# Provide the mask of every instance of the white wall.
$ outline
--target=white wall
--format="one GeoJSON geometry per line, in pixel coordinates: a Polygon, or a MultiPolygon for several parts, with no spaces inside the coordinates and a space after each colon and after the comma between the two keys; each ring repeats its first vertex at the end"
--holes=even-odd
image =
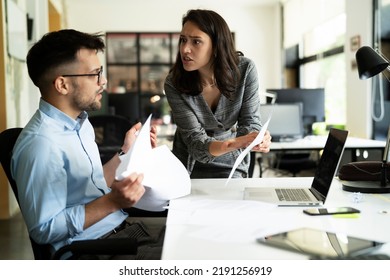
{"type": "Polygon", "coordinates": [[[280,9],[277,3],[266,5],[260,5],[255,1],[232,1],[224,0],[222,5],[220,0],[197,1],[177,0],[87,0],[80,1],[76,0],[66,0],[64,10],[66,14],[66,20],[67,28],[71,28],[86,32],[128,31],[139,32],[180,32],[182,16],[190,9],[200,8],[211,9],[219,13],[227,22],[231,29],[235,34],[237,49],[241,51],[255,62],[259,73],[260,88],[261,92],[266,88],[281,86],[281,73],[280,67],[281,63],[280,48],[280,9]]]}
{"type": "Polygon", "coordinates": [[[296,45],[298,43],[302,42],[302,35],[310,31],[319,25],[323,23],[345,11],[345,0],[288,0],[284,5],[284,13],[285,17],[284,20],[284,39],[283,43],[286,48],[296,45]]]}
{"type": "MultiPolygon", "coordinates": [[[[39,0],[25,0],[27,5],[26,9],[29,16],[34,19],[33,23],[32,38],[28,43],[29,43],[28,49],[29,48],[46,33],[47,33],[49,29],[48,8],[48,2],[39,0]]],[[[22,122],[22,127],[26,124],[38,107],[41,94],[36,86],[32,82],[28,75],[27,69],[26,71],[28,86],[28,95],[23,98],[26,100],[26,116],[22,122]]]]}
{"type": "MultiPolygon", "coordinates": [[[[6,70],[7,77],[6,83],[7,121],[7,127],[24,127],[38,107],[40,96],[39,90],[33,84],[29,78],[25,60],[17,60],[7,55],[6,70]]],[[[34,19],[33,26],[33,36],[32,40],[27,42],[26,49],[29,49],[33,43],[48,31],[48,5],[47,1],[35,0],[18,0],[17,3],[20,9],[34,19]]]]}
{"type": "MultiPolygon", "coordinates": [[[[63,20],[67,28],[72,28],[87,32],[125,31],[144,32],[154,31],[169,32],[178,32],[181,28],[181,20],[186,11],[193,8],[205,8],[215,10],[223,16],[236,36],[237,49],[243,51],[245,55],[253,59],[258,67],[261,93],[265,88],[280,87],[282,79],[281,74],[282,59],[280,50],[281,44],[280,8],[278,3],[263,5],[257,4],[266,0],[223,0],[223,5],[220,0],[95,0],[55,0],[62,4],[63,20]]],[[[354,61],[355,51],[350,51],[350,37],[360,35],[362,45],[371,45],[372,37],[372,0],[344,0],[347,17],[347,30],[345,46],[346,53],[347,101],[347,128],[352,136],[367,138],[371,137],[372,124],[370,112],[371,108],[370,80],[364,81],[359,80],[355,69],[351,66],[354,61]]],[[[330,5],[341,5],[339,0],[287,0],[285,5],[290,5],[294,2],[298,3],[303,15],[285,19],[288,25],[299,23],[300,28],[305,28],[306,16],[313,18],[318,11],[318,18],[325,18],[329,16],[327,9],[330,5]],[[313,6],[312,2],[321,3],[313,6]],[[307,6],[307,1],[312,4],[307,6]]],[[[287,37],[295,41],[293,33],[288,31],[287,37]]]]}
{"type": "MultiPolygon", "coordinates": [[[[6,128],[15,127],[24,127],[38,107],[40,96],[39,90],[33,84],[29,78],[25,60],[16,59],[8,54],[8,50],[6,50],[5,59],[5,82],[6,92],[1,94],[5,94],[6,110],[6,128]]],[[[33,38],[39,38],[48,31],[48,5],[47,1],[37,0],[17,0],[15,2],[20,10],[26,13],[34,19],[33,38]]],[[[3,203],[0,207],[9,207],[4,211],[10,216],[17,212],[19,208],[10,187],[8,187],[8,203],[3,203]]],[[[23,42],[23,44],[27,44],[26,49],[30,47],[33,41],[29,42],[23,42]]],[[[5,44],[7,44],[7,38],[6,34],[2,34],[5,44]]],[[[27,25],[26,32],[27,34],[27,25]]]]}
{"type": "Polygon", "coordinates": [[[354,63],[356,51],[351,50],[350,40],[353,36],[360,35],[361,46],[366,45],[372,46],[372,40],[373,36],[372,27],[372,23],[373,19],[372,14],[372,0],[359,0],[359,5],[356,4],[357,0],[346,0],[347,26],[347,32],[346,37],[347,41],[345,46],[346,62],[347,67],[346,71],[347,89],[347,128],[352,136],[367,138],[371,138],[372,132],[371,105],[371,80],[359,80],[358,76],[357,69],[352,67],[352,63],[354,63]]]}
{"type": "Polygon", "coordinates": [[[285,37],[283,42],[285,47],[292,46],[301,42],[303,34],[311,29],[315,26],[333,17],[338,13],[345,11],[346,15],[346,34],[345,38],[346,72],[346,87],[347,99],[346,128],[351,136],[366,138],[370,138],[372,133],[371,106],[371,97],[370,80],[364,81],[359,80],[356,67],[354,67],[356,50],[351,50],[350,39],[355,36],[360,36],[361,41],[361,45],[371,45],[372,39],[372,0],[288,0],[284,7],[285,11],[287,15],[284,20],[285,37]]]}

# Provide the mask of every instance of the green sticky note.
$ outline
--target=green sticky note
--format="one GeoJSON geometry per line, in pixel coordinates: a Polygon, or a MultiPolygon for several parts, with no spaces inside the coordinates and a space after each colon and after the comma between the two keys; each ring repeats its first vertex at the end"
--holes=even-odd
{"type": "Polygon", "coordinates": [[[359,217],[359,213],[353,213],[351,214],[334,214],[333,217],[338,218],[357,218],[359,217]]]}

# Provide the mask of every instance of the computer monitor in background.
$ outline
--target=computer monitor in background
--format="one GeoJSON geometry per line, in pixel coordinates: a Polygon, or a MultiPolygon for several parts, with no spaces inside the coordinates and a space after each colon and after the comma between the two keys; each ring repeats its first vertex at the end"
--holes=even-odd
{"type": "Polygon", "coordinates": [[[297,88],[288,88],[286,89],[268,89],[265,91],[277,94],[276,95],[276,103],[293,103],[302,102],[303,106],[303,117],[304,135],[312,135],[312,124],[316,122],[325,122],[325,93],[324,88],[315,88],[311,89],[297,88]]]}
{"type": "Polygon", "coordinates": [[[289,141],[293,141],[303,137],[302,108],[302,103],[293,103],[289,104],[261,104],[260,107],[261,116],[263,123],[267,118],[272,113],[271,119],[268,125],[268,129],[272,137],[272,141],[277,142],[289,141]]]}
{"type": "Polygon", "coordinates": [[[138,94],[132,93],[125,93],[121,94],[117,93],[108,94],[108,100],[109,112],[114,115],[118,115],[122,116],[126,118],[133,124],[137,123],[140,119],[139,106],[139,98],[138,94]]]}

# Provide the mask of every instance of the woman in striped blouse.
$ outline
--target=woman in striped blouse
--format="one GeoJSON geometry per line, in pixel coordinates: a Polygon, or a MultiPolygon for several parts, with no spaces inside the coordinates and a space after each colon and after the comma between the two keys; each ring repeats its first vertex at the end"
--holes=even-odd
{"type": "MultiPolygon", "coordinates": [[[[177,126],[173,144],[173,152],[186,167],[192,178],[227,178],[238,156],[257,136],[261,128],[257,71],[254,63],[235,50],[233,38],[230,30],[224,19],[214,11],[198,9],[189,11],[183,18],[179,44],[179,51],[174,65],[166,79],[164,88],[166,96],[172,111],[173,119],[177,126]]],[[[235,170],[233,177],[237,178],[248,177],[249,160],[249,154],[235,170]]],[[[262,142],[253,149],[262,152],[269,152],[271,137],[267,130],[262,142]]]]}

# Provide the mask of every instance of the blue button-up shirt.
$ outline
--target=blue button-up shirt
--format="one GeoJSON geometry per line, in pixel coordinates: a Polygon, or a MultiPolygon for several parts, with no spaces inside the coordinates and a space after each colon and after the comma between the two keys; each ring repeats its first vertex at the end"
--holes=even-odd
{"type": "Polygon", "coordinates": [[[113,229],[126,219],[127,215],[123,211],[118,211],[109,215],[84,231],[83,227],[85,220],[85,204],[109,192],[105,179],[93,128],[88,120],[86,111],[75,120],[41,99],[37,111],[23,130],[14,147],[11,165],[11,171],[18,187],[20,205],[30,236],[39,244],[51,244],[57,249],[75,240],[96,239],[113,229]]]}

